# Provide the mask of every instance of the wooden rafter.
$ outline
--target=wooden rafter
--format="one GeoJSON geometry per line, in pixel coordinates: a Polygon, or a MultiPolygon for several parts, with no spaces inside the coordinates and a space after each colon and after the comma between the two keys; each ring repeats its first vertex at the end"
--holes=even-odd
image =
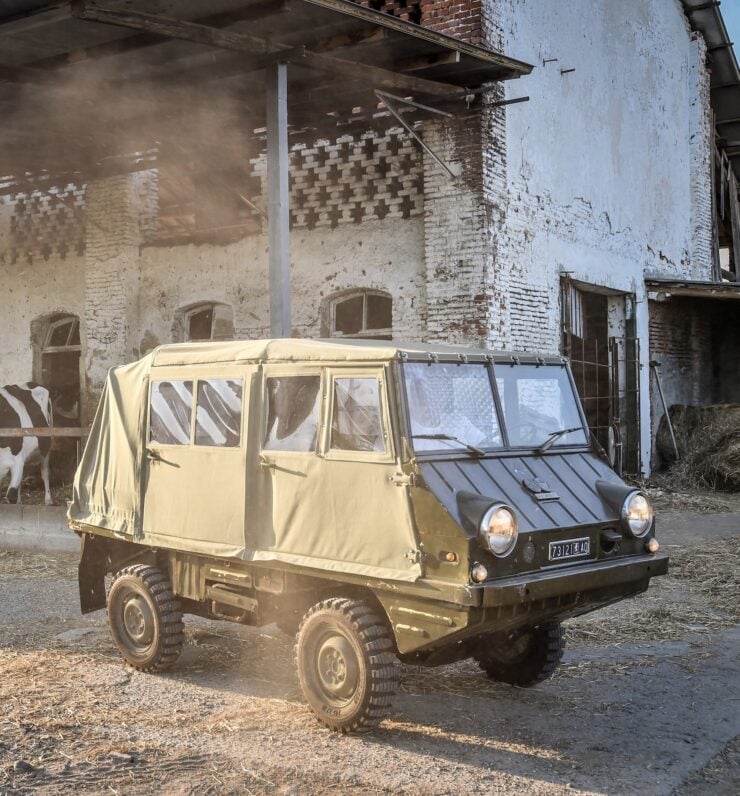
{"type": "Polygon", "coordinates": [[[271,62],[285,60],[339,76],[361,79],[378,88],[385,88],[442,97],[459,94],[459,87],[410,75],[403,74],[379,67],[310,51],[304,47],[294,47],[268,39],[244,33],[237,33],[205,25],[144,13],[107,8],[85,0],[75,0],[71,5],[71,15],[85,20],[122,27],[264,58],[266,67],[271,62]]]}

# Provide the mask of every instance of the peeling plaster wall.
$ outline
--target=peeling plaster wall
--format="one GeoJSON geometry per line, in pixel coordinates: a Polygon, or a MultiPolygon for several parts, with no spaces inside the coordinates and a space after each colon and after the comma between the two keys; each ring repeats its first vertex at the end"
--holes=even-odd
{"type": "MultiPolygon", "coordinates": [[[[497,269],[508,273],[507,296],[499,302],[505,317],[499,321],[507,347],[558,351],[560,342],[559,278],[562,271],[583,282],[637,294],[636,329],[643,342],[643,360],[647,359],[648,319],[644,275],[707,280],[711,274],[711,199],[707,156],[710,137],[708,79],[703,64],[703,43],[690,34],[679,0],[595,0],[589,3],[563,4],[554,0],[489,0],[489,6],[498,11],[506,53],[536,65],[531,76],[507,84],[507,97],[529,95],[531,101],[506,108],[507,176],[508,198],[503,199],[506,219],[498,228],[497,269]]],[[[645,360],[641,375],[641,417],[650,417],[648,371],[645,360]]],[[[649,470],[650,423],[642,422],[643,466],[649,470]]]]}
{"type": "MultiPolygon", "coordinates": [[[[425,303],[422,220],[417,219],[390,219],[334,229],[294,230],[292,237],[292,297],[293,335],[303,337],[321,336],[320,315],[324,300],[333,293],[351,288],[374,288],[389,292],[393,298],[393,334],[399,338],[418,339],[425,337],[425,303]]],[[[173,247],[147,246],[141,250],[141,299],[139,309],[138,338],[131,342],[138,354],[155,345],[173,341],[173,319],[176,310],[202,301],[222,302],[233,306],[235,336],[239,338],[257,338],[269,336],[269,308],[266,239],[261,235],[253,235],[229,246],[195,245],[173,247]]]]}
{"type": "Polygon", "coordinates": [[[31,323],[36,319],[55,312],[62,312],[82,316],[84,312],[84,257],[78,255],[54,256],[45,259],[37,252],[32,253],[31,260],[19,259],[13,262],[9,255],[10,228],[13,205],[9,198],[0,199],[0,320],[0,364],[0,383],[4,384],[30,381],[33,377],[33,351],[31,343],[31,323]]]}

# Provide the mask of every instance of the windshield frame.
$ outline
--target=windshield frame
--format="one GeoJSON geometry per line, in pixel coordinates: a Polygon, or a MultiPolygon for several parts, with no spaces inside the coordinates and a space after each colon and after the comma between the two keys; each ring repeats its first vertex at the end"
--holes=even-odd
{"type": "Polygon", "coordinates": [[[540,445],[512,445],[496,380],[496,366],[532,365],[564,368],[574,397],[579,419],[587,441],[580,443],[555,443],[544,452],[537,454],[544,456],[569,452],[590,450],[593,444],[584,411],[568,361],[564,357],[524,355],[475,354],[429,354],[425,356],[399,355],[397,386],[402,409],[400,413],[404,427],[402,433],[408,443],[411,455],[419,459],[438,458],[474,458],[466,446],[452,447],[441,442],[440,448],[417,450],[414,444],[410,409],[408,399],[405,365],[426,364],[432,366],[436,364],[472,364],[485,366],[491,388],[502,440],[502,444],[495,447],[481,446],[486,457],[509,456],[519,456],[524,453],[536,454],[540,445]]]}

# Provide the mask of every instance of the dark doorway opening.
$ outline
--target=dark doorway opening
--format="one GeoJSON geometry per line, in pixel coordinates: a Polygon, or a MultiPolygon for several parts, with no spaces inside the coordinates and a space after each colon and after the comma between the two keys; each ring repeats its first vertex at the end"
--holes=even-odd
{"type": "MultiPolygon", "coordinates": [[[[32,336],[34,343],[34,380],[49,390],[52,406],[53,426],[77,428],[81,426],[81,376],[80,371],[81,343],[79,318],[75,315],[64,313],[55,313],[35,321],[32,325],[32,336]]],[[[71,481],[77,461],[77,441],[72,438],[55,438],[52,443],[51,472],[53,481],[67,483],[71,481]]]]}
{"type": "Polygon", "coordinates": [[[562,339],[561,350],[570,360],[574,378],[592,434],[608,454],[618,472],[639,475],[641,471],[639,409],[639,341],[636,335],[634,312],[634,297],[574,282],[566,276],[561,283],[562,339]]]}

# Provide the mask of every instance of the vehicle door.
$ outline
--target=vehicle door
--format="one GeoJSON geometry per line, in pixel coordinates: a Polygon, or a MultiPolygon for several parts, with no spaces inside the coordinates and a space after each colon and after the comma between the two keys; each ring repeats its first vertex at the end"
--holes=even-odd
{"type": "Polygon", "coordinates": [[[244,407],[248,389],[248,375],[245,369],[236,374],[233,367],[210,366],[189,371],[194,375],[182,376],[182,369],[165,369],[150,378],[143,522],[146,539],[162,538],[170,546],[232,556],[244,549],[244,407]]]}
{"type": "Polygon", "coordinates": [[[417,547],[412,530],[406,488],[396,485],[397,466],[387,398],[387,375],[384,366],[328,367],[321,373],[279,376],[266,368],[267,417],[262,459],[272,478],[274,543],[279,550],[325,561],[327,568],[412,579],[420,572],[412,551],[417,547]]]}

